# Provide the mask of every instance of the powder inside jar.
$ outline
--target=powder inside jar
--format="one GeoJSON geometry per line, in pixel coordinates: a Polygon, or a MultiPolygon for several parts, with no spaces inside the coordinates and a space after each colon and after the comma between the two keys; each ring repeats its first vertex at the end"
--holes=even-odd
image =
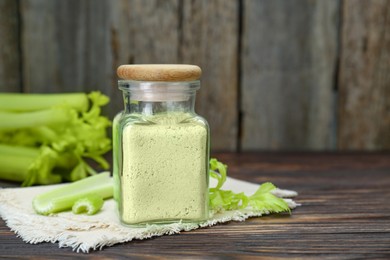
{"type": "Polygon", "coordinates": [[[204,220],[208,215],[207,198],[208,192],[207,168],[208,160],[208,130],[204,122],[187,113],[175,112],[173,113],[164,113],[142,118],[139,122],[126,125],[123,130],[122,143],[122,151],[123,164],[121,180],[121,196],[122,204],[121,215],[122,221],[128,224],[136,224],[150,222],[164,223],[173,220],[193,221],[204,220]]]}

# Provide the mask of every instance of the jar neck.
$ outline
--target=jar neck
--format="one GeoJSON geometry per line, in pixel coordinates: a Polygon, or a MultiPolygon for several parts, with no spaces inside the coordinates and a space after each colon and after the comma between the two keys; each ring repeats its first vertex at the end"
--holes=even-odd
{"type": "Polygon", "coordinates": [[[187,96],[187,99],[178,101],[172,100],[157,101],[149,100],[140,100],[134,99],[131,92],[123,92],[124,102],[124,109],[125,113],[137,113],[147,115],[152,115],[160,113],[174,112],[195,113],[194,109],[195,103],[195,93],[187,96]]]}
{"type": "Polygon", "coordinates": [[[147,115],[152,115],[160,113],[180,112],[185,113],[195,113],[194,109],[195,103],[195,94],[200,85],[199,81],[185,82],[150,82],[128,81],[122,80],[118,82],[119,88],[123,91],[124,105],[124,109],[125,113],[137,113],[147,115]]]}

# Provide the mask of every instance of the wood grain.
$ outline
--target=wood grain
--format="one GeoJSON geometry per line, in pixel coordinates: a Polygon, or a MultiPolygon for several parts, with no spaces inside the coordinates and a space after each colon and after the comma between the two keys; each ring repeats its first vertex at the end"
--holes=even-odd
{"type": "Polygon", "coordinates": [[[329,150],[336,149],[385,150],[390,148],[390,3],[386,0],[361,1],[347,0],[314,1],[310,0],[291,1],[221,0],[208,1],[204,0],[183,1],[177,0],[115,0],[67,0],[0,0],[0,92],[67,92],[100,90],[112,99],[103,112],[111,118],[123,108],[121,93],[117,87],[116,68],[122,64],[167,63],[186,63],[199,65],[203,70],[202,87],[198,94],[196,110],[209,121],[211,128],[211,146],[213,150],[329,150]]]}
{"type": "Polygon", "coordinates": [[[115,71],[120,64],[133,63],[175,63],[177,54],[177,39],[166,33],[171,32],[176,33],[177,10],[174,9],[177,1],[150,1],[141,4],[142,1],[109,1],[105,0],[93,1],[54,1],[42,0],[36,1],[24,0],[22,4],[22,15],[25,25],[22,42],[24,53],[23,60],[25,68],[24,83],[28,92],[51,92],[100,90],[111,97],[111,106],[106,111],[111,117],[122,109],[123,105],[120,91],[117,88],[115,71]],[[154,19],[140,19],[143,17],[149,17],[154,19]],[[138,23],[146,20],[147,24],[138,23]],[[164,23],[158,23],[161,19],[164,23]]]}
{"type": "MultiPolygon", "coordinates": [[[[342,259],[390,259],[390,192],[388,188],[390,184],[390,153],[288,153],[235,153],[213,154],[217,158],[229,165],[229,176],[260,183],[270,181],[280,187],[299,191],[297,201],[303,204],[289,215],[275,215],[259,218],[253,218],[243,222],[233,222],[204,229],[168,236],[116,245],[90,254],[76,254],[68,248],[58,249],[58,245],[47,243],[34,245],[26,244],[5,226],[4,222],[0,220],[0,257],[5,258],[10,257],[15,258],[28,257],[38,259],[49,256],[56,259],[73,258],[116,259],[120,258],[161,259],[175,258],[219,259],[223,258],[236,259],[263,257],[267,258],[278,257],[342,259]]],[[[2,188],[6,183],[0,182],[2,188]]]]}
{"type": "Polygon", "coordinates": [[[129,36],[132,43],[129,47],[132,47],[132,56],[128,63],[142,64],[149,63],[161,64],[168,63],[173,64],[177,63],[178,59],[179,34],[178,30],[179,26],[179,5],[178,0],[169,0],[165,1],[153,0],[149,1],[137,0],[132,0],[129,4],[128,12],[130,17],[130,29],[129,36]]]}
{"type": "MultiPolygon", "coordinates": [[[[110,15],[112,20],[111,31],[111,35],[112,69],[115,72],[118,66],[124,64],[174,64],[178,63],[178,35],[179,19],[178,0],[161,1],[155,0],[148,1],[136,0],[124,1],[107,1],[111,9],[110,15]]],[[[117,88],[117,77],[112,76],[113,93],[111,93],[114,105],[111,112],[112,116],[123,108],[122,99],[117,97],[120,91],[117,88]]]]}
{"type": "Polygon", "coordinates": [[[117,72],[118,77],[122,79],[141,81],[168,81],[166,82],[175,81],[190,81],[199,80],[202,72],[199,66],[194,65],[180,64],[141,64],[143,65],[135,64],[130,65],[122,65],[118,67],[117,72]]]}
{"type": "MultiPolygon", "coordinates": [[[[112,100],[121,100],[119,91],[112,87],[115,72],[112,62],[113,58],[111,40],[111,28],[113,15],[111,11],[111,6],[108,1],[101,0],[97,1],[54,1],[40,0],[36,1],[22,0],[21,13],[24,24],[24,28],[22,36],[24,74],[23,78],[26,92],[38,93],[57,92],[70,92],[99,90],[110,96],[112,100]]],[[[113,101],[111,109],[119,108],[113,101]]],[[[106,112],[112,116],[113,112],[106,108],[106,112]]]]}
{"type": "Polygon", "coordinates": [[[383,0],[371,1],[355,1],[345,0],[343,10],[342,48],[341,55],[339,89],[340,90],[339,117],[340,126],[339,131],[339,149],[362,149],[373,150],[390,149],[390,42],[390,1],[383,0]]]}
{"type": "Polygon", "coordinates": [[[201,88],[197,96],[196,107],[197,112],[208,120],[211,130],[211,146],[213,150],[226,150],[235,151],[238,145],[237,132],[239,127],[238,116],[238,50],[239,28],[239,10],[238,1],[230,1],[218,0],[214,1],[200,0],[198,1],[182,1],[181,24],[180,36],[179,58],[180,62],[199,65],[202,69],[201,88]]]}
{"type": "Polygon", "coordinates": [[[19,34],[18,1],[10,0],[0,0],[0,8],[1,12],[0,19],[0,86],[0,92],[22,92],[21,77],[21,66],[20,62],[21,54],[19,48],[19,34]]]}
{"type": "Polygon", "coordinates": [[[333,89],[337,54],[339,1],[261,1],[245,0],[244,4],[242,69],[241,91],[242,95],[241,106],[243,117],[241,146],[243,150],[264,149],[276,150],[281,149],[335,149],[334,134],[334,98],[333,89]]]}

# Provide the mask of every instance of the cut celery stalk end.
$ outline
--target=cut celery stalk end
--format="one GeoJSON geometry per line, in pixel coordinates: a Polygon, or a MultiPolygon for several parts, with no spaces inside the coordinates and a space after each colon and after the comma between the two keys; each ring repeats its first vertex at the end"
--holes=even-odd
{"type": "Polygon", "coordinates": [[[98,212],[102,207],[104,203],[104,202],[103,198],[95,194],[91,194],[87,196],[80,199],[75,202],[72,208],[72,213],[77,214],[85,213],[88,215],[92,215],[98,212]]]}
{"type": "Polygon", "coordinates": [[[88,196],[94,194],[99,196],[104,199],[109,198],[113,196],[113,185],[112,180],[110,177],[109,172],[104,172],[60,187],[38,195],[33,199],[33,207],[35,211],[39,214],[43,215],[47,215],[71,209],[75,202],[80,199],[88,196]]]}

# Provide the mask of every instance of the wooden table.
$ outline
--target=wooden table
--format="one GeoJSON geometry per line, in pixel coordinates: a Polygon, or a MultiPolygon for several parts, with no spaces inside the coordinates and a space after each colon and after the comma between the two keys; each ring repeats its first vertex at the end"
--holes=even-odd
{"type": "MultiPolygon", "coordinates": [[[[162,257],[215,258],[231,257],[236,258],[259,256],[270,257],[350,258],[390,258],[390,153],[247,153],[241,154],[225,153],[216,155],[219,159],[229,165],[229,176],[260,183],[268,180],[280,187],[299,191],[299,196],[295,199],[304,205],[293,211],[292,215],[275,215],[259,218],[253,218],[243,222],[235,222],[179,234],[112,246],[89,254],[73,253],[70,248],[59,249],[57,244],[46,243],[35,245],[26,244],[7,228],[2,220],[0,224],[0,257],[28,257],[37,258],[48,257],[53,258],[70,257],[111,258],[115,259],[123,257],[150,258],[162,257]]],[[[6,186],[11,184],[2,182],[0,186],[6,186]]]]}

